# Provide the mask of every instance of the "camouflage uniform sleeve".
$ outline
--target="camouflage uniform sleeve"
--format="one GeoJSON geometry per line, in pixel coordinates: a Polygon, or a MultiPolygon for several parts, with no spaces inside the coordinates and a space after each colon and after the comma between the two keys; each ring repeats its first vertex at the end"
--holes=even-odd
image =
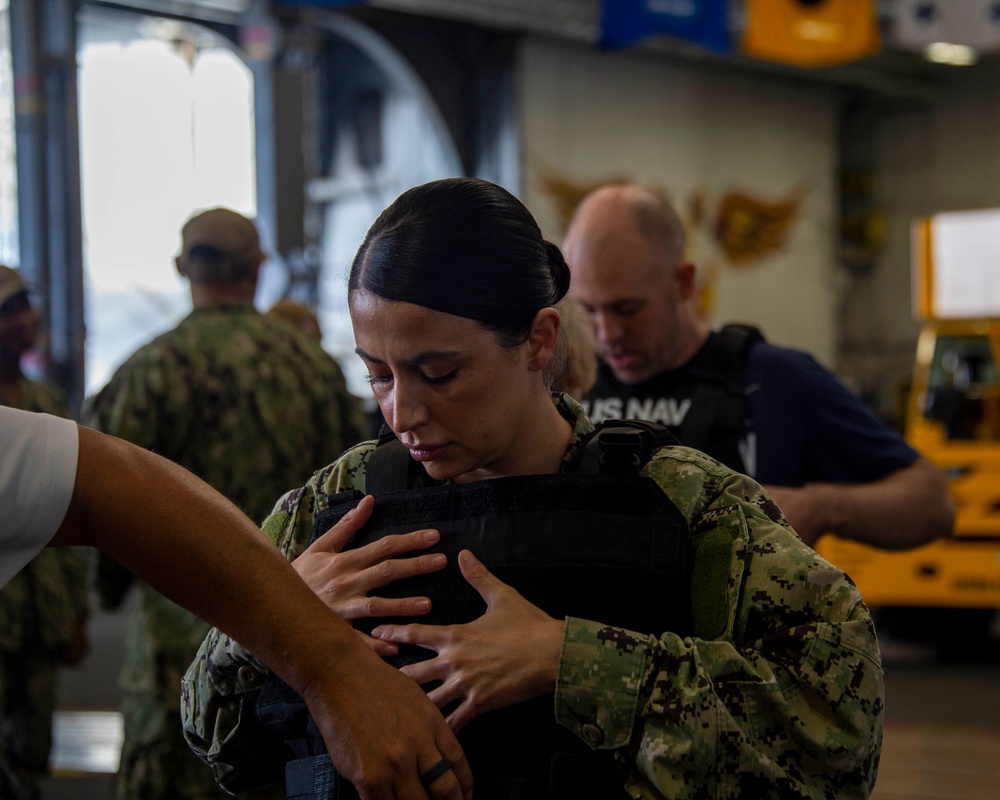
{"type": "MultiPolygon", "coordinates": [[[[148,355],[151,351],[148,346],[132,356],[115,372],[107,385],[86,401],[83,411],[83,424],[101,432],[116,436],[136,445],[174,459],[174,453],[163,453],[160,416],[163,407],[162,398],[166,387],[173,386],[175,393],[183,391],[183,381],[169,381],[170,363],[162,370],[148,355]]],[[[92,584],[95,596],[102,609],[118,609],[135,580],[133,573],[102,551],[94,551],[92,584]]],[[[175,428],[172,434],[181,437],[183,433],[175,428]]]]}
{"type": "MultiPolygon", "coordinates": [[[[165,438],[161,418],[166,409],[185,406],[186,398],[182,365],[168,348],[153,343],[140,349],[116,371],[106,386],[86,401],[83,413],[84,424],[98,430],[124,439],[143,448],[161,452],[165,438]]],[[[178,431],[172,430],[170,435],[178,435],[178,431]]]]}
{"type": "Polygon", "coordinates": [[[94,592],[101,609],[112,610],[120,607],[135,578],[133,573],[114,559],[99,550],[94,550],[92,555],[93,567],[91,580],[94,592]]]}
{"type": "Polygon", "coordinates": [[[19,613],[26,614],[32,627],[27,636],[48,652],[57,653],[73,640],[80,626],[89,616],[89,605],[87,591],[87,559],[84,554],[85,548],[74,547],[70,548],[52,548],[44,550],[35,557],[24,574],[24,585],[28,591],[22,602],[30,607],[30,613],[23,610],[19,613]]]}
{"type": "Polygon", "coordinates": [[[692,597],[697,635],[683,638],[669,631],[650,636],[569,617],[566,623],[556,688],[556,718],[594,748],[613,748],[627,773],[625,788],[635,797],[707,798],[867,797],[874,784],[881,744],[884,689],[876,636],[870,615],[851,580],[799,541],[768,496],[755,482],[685,448],[670,448],[670,455],[658,455],[647,469],[689,519],[695,549],[692,597]]]}
{"type": "Polygon", "coordinates": [[[81,546],[71,548],[63,548],[61,563],[62,584],[65,592],[64,623],[68,629],[67,642],[71,640],[78,625],[86,621],[90,615],[90,603],[88,589],[89,549],[81,546]]]}
{"type": "MultiPolygon", "coordinates": [[[[283,746],[258,723],[254,715],[256,698],[270,672],[267,667],[248,650],[218,629],[211,629],[181,683],[181,715],[185,738],[194,752],[211,767],[219,785],[233,793],[245,792],[283,779],[285,758],[283,746]]],[[[335,463],[315,473],[307,485],[282,497],[264,523],[263,530],[289,560],[294,560],[307,546],[316,514],[328,505],[328,497],[351,487],[368,452],[366,444],[351,450],[335,463]]]]}

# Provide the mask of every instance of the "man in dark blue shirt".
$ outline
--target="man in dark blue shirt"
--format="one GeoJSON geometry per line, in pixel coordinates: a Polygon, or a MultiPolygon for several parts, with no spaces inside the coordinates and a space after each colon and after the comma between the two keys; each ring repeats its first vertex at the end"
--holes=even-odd
{"type": "Polygon", "coordinates": [[[574,215],[563,245],[572,274],[571,288],[592,324],[602,369],[585,405],[593,421],[617,417],[652,419],[670,426],[681,440],[756,478],[768,489],[800,536],[810,544],[827,532],[875,546],[898,549],[917,546],[951,533],[955,513],[940,471],[910,447],[841,382],[806,353],[764,343],[752,328],[712,331],[694,309],[695,266],[685,259],[684,230],[675,212],[654,193],[636,186],[605,186],[586,196],[574,215]]]}

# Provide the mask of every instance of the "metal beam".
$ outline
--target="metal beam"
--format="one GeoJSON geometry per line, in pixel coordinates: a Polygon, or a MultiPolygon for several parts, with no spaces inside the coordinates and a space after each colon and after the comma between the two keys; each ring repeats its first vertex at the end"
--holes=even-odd
{"type": "Polygon", "coordinates": [[[82,217],[77,72],[76,3],[72,0],[42,0],[41,49],[45,64],[46,128],[46,153],[48,184],[48,219],[46,229],[49,242],[50,328],[50,347],[52,378],[66,393],[72,408],[78,408],[83,400],[84,389],[85,335],[83,272],[82,217]]]}
{"type": "Polygon", "coordinates": [[[14,70],[20,265],[26,278],[37,291],[48,320],[49,337],[45,347],[45,376],[65,392],[72,408],[78,408],[83,398],[84,376],[84,332],[82,233],[77,102],[75,0],[10,0],[12,62],[14,70]]]}
{"type": "Polygon", "coordinates": [[[40,61],[38,42],[39,14],[35,0],[10,0],[11,51],[15,96],[15,128],[20,267],[27,281],[38,290],[44,303],[47,296],[49,260],[43,222],[45,214],[47,181],[46,177],[44,137],[45,115],[44,78],[40,61]]]}

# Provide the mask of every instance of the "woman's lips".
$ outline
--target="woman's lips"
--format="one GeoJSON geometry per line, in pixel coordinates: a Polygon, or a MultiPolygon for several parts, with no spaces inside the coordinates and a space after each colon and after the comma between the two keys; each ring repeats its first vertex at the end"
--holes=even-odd
{"type": "Polygon", "coordinates": [[[432,446],[422,445],[409,446],[408,444],[407,448],[412,458],[419,462],[425,462],[437,460],[445,450],[446,445],[436,445],[432,446]]]}

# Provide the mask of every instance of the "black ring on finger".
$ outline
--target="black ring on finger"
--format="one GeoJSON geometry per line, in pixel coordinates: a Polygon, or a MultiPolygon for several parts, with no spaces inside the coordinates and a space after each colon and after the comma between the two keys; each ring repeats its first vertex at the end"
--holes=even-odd
{"type": "Polygon", "coordinates": [[[442,758],[441,760],[420,774],[419,779],[422,785],[427,789],[437,779],[452,768],[451,762],[446,758],[442,758]]]}

